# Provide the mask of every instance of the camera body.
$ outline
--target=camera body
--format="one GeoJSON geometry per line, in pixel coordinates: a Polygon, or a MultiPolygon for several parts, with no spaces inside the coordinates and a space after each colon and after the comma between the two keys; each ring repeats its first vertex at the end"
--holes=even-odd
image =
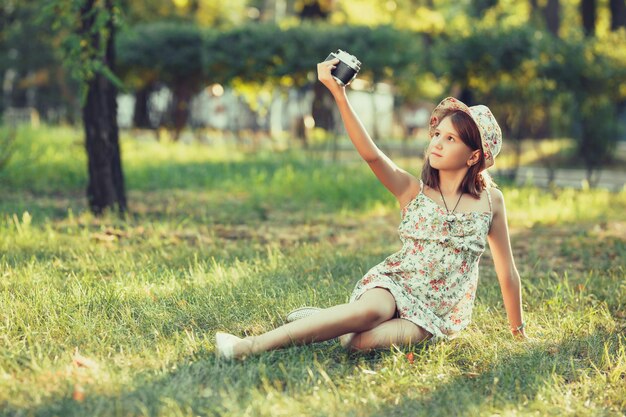
{"type": "Polygon", "coordinates": [[[354,56],[338,48],[337,52],[332,53],[323,61],[327,61],[338,58],[340,62],[336,66],[336,68],[331,71],[331,74],[340,86],[347,86],[356,76],[361,66],[361,62],[354,56]]]}

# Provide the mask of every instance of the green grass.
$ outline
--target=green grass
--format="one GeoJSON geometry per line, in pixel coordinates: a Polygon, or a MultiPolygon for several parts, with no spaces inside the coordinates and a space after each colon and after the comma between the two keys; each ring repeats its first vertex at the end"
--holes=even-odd
{"type": "MultiPolygon", "coordinates": [[[[623,415],[626,411],[626,192],[555,190],[502,186],[506,199],[513,249],[522,279],[525,316],[531,341],[520,343],[510,337],[499,287],[488,250],[483,257],[473,323],[455,340],[446,344],[394,348],[368,353],[347,353],[334,343],[288,348],[233,363],[215,360],[212,336],[217,329],[252,335],[279,326],[286,312],[302,305],[328,306],[346,302],[355,282],[372,266],[400,247],[396,232],[399,213],[395,202],[364,165],[350,162],[337,164],[304,153],[249,153],[197,144],[159,144],[123,138],[124,165],[132,214],[123,220],[111,215],[96,219],[87,212],[84,195],[86,163],[78,131],[46,127],[38,131],[20,130],[16,152],[0,179],[0,416],[270,416],[554,415],[623,415]],[[79,367],[73,359],[75,350],[94,362],[79,367]]],[[[419,167],[419,160],[407,160],[406,168],[419,167]]]]}

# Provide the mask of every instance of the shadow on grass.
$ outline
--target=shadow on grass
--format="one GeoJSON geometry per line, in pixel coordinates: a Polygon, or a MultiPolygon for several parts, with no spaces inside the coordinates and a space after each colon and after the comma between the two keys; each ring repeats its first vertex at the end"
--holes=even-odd
{"type": "MultiPolygon", "coordinates": [[[[358,192],[362,185],[372,186],[377,184],[376,178],[368,173],[364,164],[337,164],[304,155],[280,154],[266,157],[253,157],[238,161],[203,161],[199,162],[159,161],[137,165],[130,164],[125,167],[126,190],[148,192],[178,190],[200,191],[205,190],[219,190],[225,192],[231,190],[244,191],[253,188],[269,189],[278,192],[289,193],[293,191],[322,198],[325,185],[329,185],[351,194],[357,193],[362,198],[372,193],[358,192]]],[[[0,188],[11,193],[21,193],[44,197],[82,194],[86,188],[88,177],[77,178],[64,171],[64,165],[60,163],[52,166],[44,166],[31,177],[26,177],[17,172],[4,172],[0,188]]],[[[336,191],[330,190],[332,196],[336,191]]]]}
{"type": "MultiPolygon", "coordinates": [[[[274,212],[314,211],[319,210],[330,213],[348,207],[354,210],[360,210],[378,203],[388,204],[392,199],[374,177],[361,167],[319,164],[314,161],[277,157],[276,160],[253,160],[237,162],[206,162],[184,163],[168,162],[157,165],[129,168],[126,173],[129,210],[130,218],[158,221],[169,219],[183,219],[187,221],[245,223],[248,217],[261,222],[274,212]]],[[[19,214],[29,211],[37,223],[45,218],[58,220],[67,217],[70,210],[74,213],[88,212],[83,182],[66,184],[49,179],[44,176],[32,182],[8,184],[0,202],[0,214],[19,214]]]]}
{"type": "MultiPolygon", "coordinates": [[[[337,403],[333,405],[356,415],[435,415],[448,416],[455,410],[463,410],[472,415],[487,406],[487,410],[520,408],[540,395],[545,387],[574,383],[583,374],[596,372],[590,361],[599,365],[603,352],[603,343],[616,338],[615,334],[597,328],[590,335],[553,342],[545,340],[528,346],[526,351],[498,357],[498,359],[480,358],[485,361],[484,372],[456,375],[440,383],[436,381],[425,390],[418,380],[407,392],[410,397],[392,405],[383,400],[370,410],[366,405],[359,404],[352,409],[340,403],[342,390],[349,390],[361,381],[364,387],[369,383],[357,367],[366,363],[370,369],[381,368],[392,353],[384,350],[366,354],[347,354],[335,343],[290,348],[261,355],[242,363],[232,363],[216,360],[212,346],[203,342],[201,347],[166,369],[140,370],[118,388],[118,392],[104,395],[92,392],[86,385],[86,397],[81,403],[71,399],[72,388],[70,380],[62,397],[48,399],[38,406],[18,407],[6,404],[0,412],[2,416],[29,415],[37,416],[130,415],[165,415],[188,414],[184,409],[196,415],[217,415],[242,413],[248,406],[268,411],[271,406],[258,400],[278,391],[285,401],[309,403],[317,382],[323,378],[315,366],[320,367],[339,391],[337,403]]],[[[237,316],[238,312],[251,311],[259,296],[253,288],[263,288],[263,295],[274,301],[264,303],[265,309],[276,312],[275,317],[285,312],[290,301],[281,295],[294,296],[298,290],[296,285],[307,281],[305,276],[290,281],[294,266],[283,265],[276,270],[271,270],[253,279],[236,280],[224,288],[198,287],[183,287],[170,294],[165,307],[158,309],[161,336],[169,339],[193,323],[195,333],[212,332],[223,325],[237,333],[250,322],[261,320],[264,312],[258,311],[246,316],[237,316]],[[227,314],[231,305],[238,305],[237,310],[227,314]],[[183,309],[177,300],[188,300],[183,309]]],[[[338,276],[354,275],[334,284],[318,284],[315,288],[320,292],[329,293],[350,290],[357,267],[364,268],[372,262],[361,255],[322,260],[324,268],[338,276]]],[[[138,327],[132,337],[150,339],[150,330],[143,334],[141,328],[149,329],[156,319],[149,311],[142,315],[140,307],[150,301],[147,296],[125,298],[137,313],[133,320],[138,327]]],[[[455,362],[463,370],[466,362],[464,356],[457,355],[455,362]]],[[[330,411],[317,410],[314,415],[332,415],[330,411]]],[[[112,315],[123,306],[110,305],[112,315]]],[[[93,390],[99,390],[98,383],[92,383],[93,390]]],[[[297,264],[300,270],[308,265],[297,264]]]]}
{"type": "MultiPolygon", "coordinates": [[[[315,384],[311,380],[309,364],[317,362],[324,365],[324,371],[337,388],[339,402],[343,386],[348,379],[360,378],[355,371],[359,358],[364,358],[375,366],[386,353],[356,355],[344,353],[337,345],[319,344],[305,347],[295,347],[254,357],[245,362],[225,362],[215,358],[212,351],[199,351],[186,362],[178,364],[171,370],[157,376],[147,372],[136,376],[131,386],[116,394],[102,395],[87,393],[85,401],[77,402],[69,397],[59,398],[34,407],[5,407],[0,415],[65,416],[104,415],[151,415],[166,414],[175,410],[187,410],[199,415],[220,415],[249,407],[269,410],[271,405],[255,404],[259,399],[258,392],[264,399],[269,391],[279,391],[290,401],[296,402],[311,395],[315,384]]],[[[575,383],[579,378],[582,370],[594,371],[589,361],[599,364],[603,342],[616,336],[599,330],[583,338],[574,338],[558,343],[544,342],[532,344],[526,351],[493,361],[489,370],[469,377],[461,375],[428,389],[423,398],[402,400],[397,404],[380,403],[370,411],[363,405],[350,409],[347,405],[343,408],[358,415],[402,416],[431,415],[447,416],[454,411],[464,414],[477,414],[487,406],[489,410],[519,408],[537,398],[545,387],[575,383]]],[[[314,415],[331,415],[318,408],[314,415]]]]}
{"type": "Polygon", "coordinates": [[[617,342],[617,336],[602,329],[581,338],[573,338],[557,343],[546,341],[532,345],[523,353],[515,354],[492,363],[490,370],[477,374],[455,376],[446,383],[436,387],[419,399],[402,400],[398,405],[384,407],[373,415],[438,415],[447,416],[453,411],[466,415],[476,415],[487,410],[525,409],[528,403],[538,398],[547,402],[542,405],[543,413],[554,416],[562,412],[560,405],[556,404],[550,408],[549,399],[540,394],[544,388],[555,394],[561,390],[568,390],[567,385],[573,385],[588,373],[594,373],[598,370],[591,363],[600,364],[604,343],[610,339],[617,342]],[[558,391],[553,390],[555,385],[559,386],[558,391]]]}
{"type": "MultiPolygon", "coordinates": [[[[200,415],[219,415],[243,411],[249,406],[269,410],[268,404],[257,405],[259,398],[266,398],[270,390],[279,390],[285,398],[295,403],[308,401],[319,375],[311,376],[309,372],[318,363],[340,392],[364,377],[355,368],[366,361],[374,370],[385,361],[390,351],[381,351],[369,354],[346,354],[335,344],[321,344],[304,347],[295,347],[258,356],[243,363],[231,363],[215,360],[212,348],[203,343],[202,347],[165,370],[141,371],[133,375],[130,382],[122,385],[116,393],[104,395],[87,391],[85,399],[80,403],[71,398],[72,387],[68,386],[65,397],[48,399],[41,405],[30,407],[4,406],[0,415],[69,416],[96,415],[176,415],[180,409],[200,415]]],[[[127,296],[107,307],[112,317],[129,302],[138,331],[130,337],[150,338],[149,330],[142,334],[141,328],[149,329],[158,319],[162,336],[169,339],[193,323],[194,330],[211,332],[222,326],[238,333],[250,322],[261,320],[265,312],[256,312],[246,316],[236,314],[251,311],[261,295],[268,298],[264,309],[282,313],[304,283],[322,293],[348,292],[360,273],[354,272],[373,264],[371,259],[381,254],[361,254],[345,256],[330,256],[292,264],[289,257],[278,261],[279,266],[254,277],[246,277],[217,286],[185,286],[172,292],[153,316],[150,311],[141,314],[141,306],[151,301],[147,295],[127,296]],[[314,275],[342,277],[333,283],[310,282],[305,274],[293,279],[294,271],[316,266],[314,275]],[[231,313],[226,313],[232,304],[239,307],[231,313]],[[187,300],[183,309],[178,300],[187,300]]],[[[486,370],[470,376],[465,373],[434,384],[425,392],[417,381],[411,396],[392,406],[381,400],[374,413],[364,405],[355,406],[355,415],[450,415],[452,408],[474,414],[481,410],[520,408],[540,395],[545,387],[569,385],[586,373],[597,372],[590,363],[601,363],[604,343],[617,336],[602,329],[595,329],[593,333],[556,342],[544,341],[528,345],[527,351],[499,357],[491,363],[489,358],[482,358],[489,364],[486,370]],[[421,398],[415,398],[415,392],[420,392],[421,398]]],[[[489,304],[498,298],[498,288],[493,281],[487,296],[489,304]]],[[[456,362],[461,369],[464,365],[462,356],[456,362]]],[[[317,410],[315,415],[332,415],[323,411],[317,410]]],[[[262,258],[260,262],[267,265],[271,260],[262,258]]],[[[101,310],[96,302],[93,312],[101,310]]],[[[348,407],[337,403],[334,407],[348,407]]],[[[227,269],[233,264],[222,265],[227,269]]]]}

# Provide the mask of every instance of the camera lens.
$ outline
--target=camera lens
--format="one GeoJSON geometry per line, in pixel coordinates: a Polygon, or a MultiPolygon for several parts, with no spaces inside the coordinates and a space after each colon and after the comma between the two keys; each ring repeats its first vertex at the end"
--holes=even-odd
{"type": "Polygon", "coordinates": [[[349,84],[355,77],[357,73],[354,69],[342,62],[341,61],[331,73],[335,78],[335,79],[339,81],[340,85],[344,86],[349,84]]]}

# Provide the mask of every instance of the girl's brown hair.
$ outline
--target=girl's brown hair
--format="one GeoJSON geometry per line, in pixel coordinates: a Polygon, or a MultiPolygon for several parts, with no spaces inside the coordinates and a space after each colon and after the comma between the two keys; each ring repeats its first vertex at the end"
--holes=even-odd
{"type": "MultiPolygon", "coordinates": [[[[440,116],[439,123],[446,117],[450,116],[452,124],[459,134],[462,141],[472,150],[481,150],[479,161],[469,168],[461,184],[461,192],[470,194],[475,198],[479,198],[482,190],[488,187],[497,187],[497,186],[487,171],[483,171],[485,163],[480,133],[476,124],[470,116],[464,112],[459,110],[451,110],[440,116]]],[[[422,182],[432,188],[438,189],[439,185],[439,179],[438,170],[431,167],[429,162],[428,153],[430,146],[425,149],[424,158],[424,162],[421,176],[422,182]]]]}

